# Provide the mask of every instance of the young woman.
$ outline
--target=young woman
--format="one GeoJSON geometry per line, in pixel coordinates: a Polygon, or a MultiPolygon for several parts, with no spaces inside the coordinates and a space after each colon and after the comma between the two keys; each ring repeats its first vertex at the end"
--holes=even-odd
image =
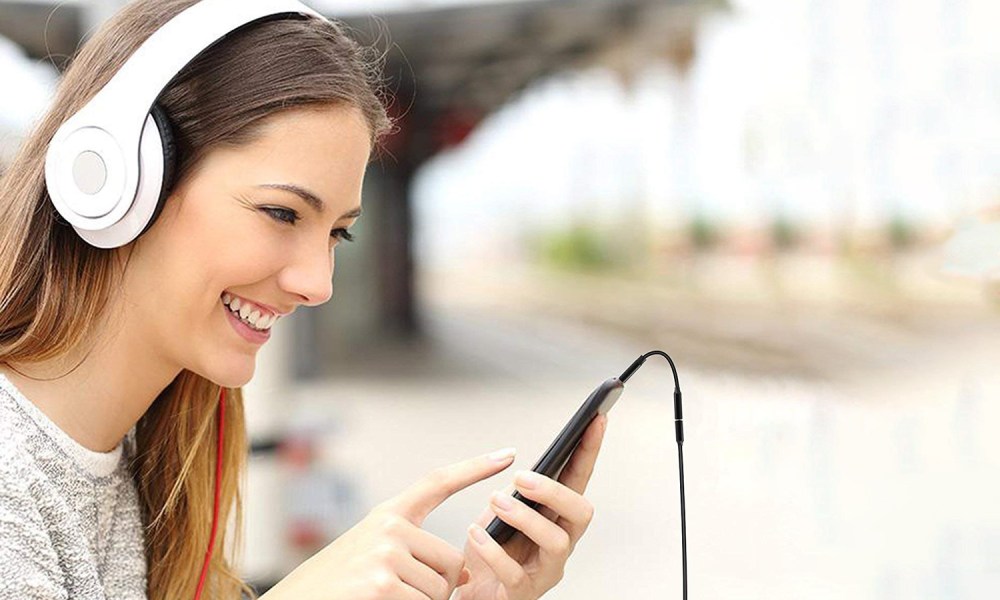
{"type": "MultiPolygon", "coordinates": [[[[151,228],[130,244],[107,250],[88,245],[54,209],[44,180],[47,144],[61,124],[88,102],[151,34],[195,1],[191,0],[136,0],[129,3],[86,42],[64,76],[53,104],[23,145],[0,185],[0,598],[56,599],[191,598],[234,599],[253,594],[234,570],[241,526],[240,491],[247,451],[241,389],[254,373],[256,352],[280,319],[301,306],[319,306],[330,299],[335,250],[359,216],[362,180],[373,146],[389,127],[371,62],[337,25],[317,18],[268,20],[237,30],[187,64],[157,99],[172,125],[176,144],[176,168],[168,199],[151,228]],[[219,513],[213,518],[219,402],[224,402],[219,513]],[[203,574],[206,551],[215,546],[203,574]]],[[[516,489],[545,506],[539,513],[516,501],[508,509],[495,500],[481,513],[461,551],[420,528],[425,516],[452,494],[511,465],[511,453],[480,456],[437,469],[394,498],[382,502],[359,523],[293,571],[263,597],[270,599],[381,600],[534,600],[560,581],[566,560],[592,519],[593,507],[582,495],[592,472],[607,421],[604,416],[594,422],[559,480],[517,477],[516,489]],[[499,546],[481,530],[496,514],[524,533],[499,546]]]]}

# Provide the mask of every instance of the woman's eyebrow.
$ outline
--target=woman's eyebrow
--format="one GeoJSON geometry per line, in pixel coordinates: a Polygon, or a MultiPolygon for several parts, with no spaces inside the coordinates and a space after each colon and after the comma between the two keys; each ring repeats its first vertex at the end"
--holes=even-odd
{"type": "MultiPolygon", "coordinates": [[[[276,184],[263,184],[256,186],[259,188],[280,190],[292,193],[298,196],[312,208],[316,212],[322,214],[325,210],[325,204],[317,195],[306,189],[297,185],[291,184],[280,183],[276,184]]],[[[356,207],[340,216],[338,220],[357,217],[361,216],[361,207],[356,207]]]]}

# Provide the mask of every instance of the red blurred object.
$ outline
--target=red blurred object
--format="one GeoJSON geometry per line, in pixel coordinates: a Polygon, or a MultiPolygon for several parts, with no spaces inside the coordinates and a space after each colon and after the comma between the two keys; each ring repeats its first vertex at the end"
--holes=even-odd
{"type": "Polygon", "coordinates": [[[279,451],[279,455],[282,461],[295,469],[305,469],[309,467],[315,459],[317,452],[313,442],[309,439],[305,437],[289,437],[284,440],[280,446],[279,451]]]}
{"type": "Polygon", "coordinates": [[[437,116],[432,129],[434,142],[437,150],[441,150],[461,144],[482,120],[482,114],[474,110],[463,108],[453,108],[437,116]]]}
{"type": "Polygon", "coordinates": [[[324,545],[326,543],[326,539],[321,527],[316,523],[312,521],[293,521],[289,526],[287,532],[291,544],[295,547],[300,549],[311,550],[324,545]]]}

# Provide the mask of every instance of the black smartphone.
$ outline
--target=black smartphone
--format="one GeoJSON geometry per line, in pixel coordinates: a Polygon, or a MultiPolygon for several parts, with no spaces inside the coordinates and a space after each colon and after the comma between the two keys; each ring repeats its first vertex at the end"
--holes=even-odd
{"type": "MultiPolygon", "coordinates": [[[[557,480],[559,476],[589,425],[596,416],[607,413],[619,398],[625,386],[616,376],[605,381],[591,393],[536,463],[531,470],[557,480]]],[[[485,530],[501,545],[519,531],[496,516],[485,530]]],[[[537,509],[539,503],[523,497],[519,492],[515,491],[513,496],[533,509],[537,509]]]]}

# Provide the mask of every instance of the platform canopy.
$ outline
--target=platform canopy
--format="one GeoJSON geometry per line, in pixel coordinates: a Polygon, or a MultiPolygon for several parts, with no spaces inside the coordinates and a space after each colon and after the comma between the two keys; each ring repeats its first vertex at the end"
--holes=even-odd
{"type": "MultiPolygon", "coordinates": [[[[358,5],[334,0],[306,0],[308,4],[329,15],[346,21],[361,40],[389,50],[390,75],[417,81],[420,104],[433,111],[459,106],[489,113],[538,78],[572,66],[600,60],[621,60],[624,51],[650,58],[660,54],[681,61],[690,50],[693,27],[701,13],[725,5],[721,0],[523,0],[387,2],[381,11],[378,2],[365,3],[372,9],[359,13],[358,5]]],[[[22,46],[34,58],[50,57],[59,68],[74,51],[94,20],[92,12],[107,12],[115,0],[0,0],[0,34],[22,46]]]]}
{"type": "Polygon", "coordinates": [[[339,15],[356,30],[358,37],[371,42],[380,35],[379,46],[389,43],[392,75],[406,77],[411,70],[421,104],[435,111],[458,106],[490,112],[535,80],[565,69],[602,60],[627,69],[630,63],[665,58],[674,62],[689,59],[693,46],[693,31],[699,16],[709,9],[721,7],[722,3],[693,0],[521,0],[392,11],[377,15],[339,15]]]}

